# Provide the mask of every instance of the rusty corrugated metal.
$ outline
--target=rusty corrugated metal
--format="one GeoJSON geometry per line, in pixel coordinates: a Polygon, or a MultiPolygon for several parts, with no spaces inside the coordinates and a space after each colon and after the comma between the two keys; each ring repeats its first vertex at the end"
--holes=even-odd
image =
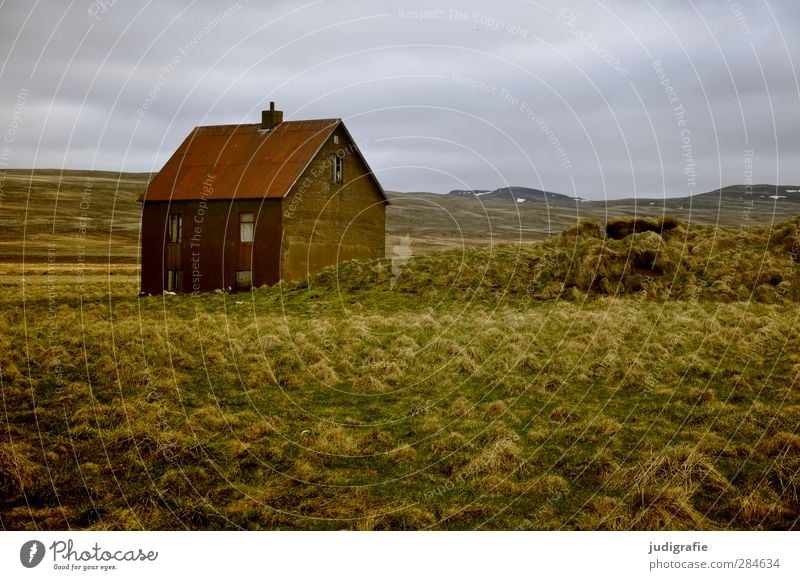
{"type": "MultiPolygon", "coordinates": [[[[282,199],[267,200],[226,200],[209,202],[202,225],[202,234],[196,242],[186,229],[180,244],[175,244],[179,251],[177,262],[183,265],[183,292],[209,292],[216,289],[236,286],[236,270],[252,269],[252,282],[255,287],[276,284],[280,279],[281,217],[282,199]],[[250,255],[252,262],[246,261],[247,268],[240,266],[238,261],[240,249],[238,220],[230,218],[240,212],[252,212],[255,217],[255,238],[250,255]]],[[[197,216],[201,201],[184,201],[176,204],[157,202],[144,204],[142,215],[141,276],[141,290],[153,294],[159,294],[166,289],[167,270],[176,269],[167,264],[168,253],[165,235],[169,214],[179,212],[186,216],[197,216]]]]}
{"type": "Polygon", "coordinates": [[[167,263],[166,265],[167,269],[181,269],[181,243],[167,243],[167,263]]]}
{"type": "Polygon", "coordinates": [[[253,243],[243,242],[239,244],[238,267],[239,270],[252,270],[252,255],[253,243]]]}
{"type": "Polygon", "coordinates": [[[289,191],[325,141],[340,123],[340,119],[315,120],[283,122],[270,131],[264,131],[259,124],[197,127],[187,138],[151,182],[140,200],[147,201],[182,201],[206,199],[215,200],[281,198],[289,191]],[[204,196],[204,184],[209,184],[214,193],[204,196]]]}

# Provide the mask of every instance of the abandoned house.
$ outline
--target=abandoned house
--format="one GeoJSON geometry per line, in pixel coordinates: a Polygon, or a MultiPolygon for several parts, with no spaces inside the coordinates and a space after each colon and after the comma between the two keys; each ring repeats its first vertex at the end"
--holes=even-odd
{"type": "Polygon", "coordinates": [[[138,199],[142,204],[141,251],[141,291],[146,293],[179,292],[204,292],[218,289],[241,290],[304,277],[315,270],[355,258],[379,258],[384,256],[386,195],[341,119],[282,121],[283,114],[270,103],[270,109],[262,112],[262,123],[252,124],[195,127],[138,199]]]}

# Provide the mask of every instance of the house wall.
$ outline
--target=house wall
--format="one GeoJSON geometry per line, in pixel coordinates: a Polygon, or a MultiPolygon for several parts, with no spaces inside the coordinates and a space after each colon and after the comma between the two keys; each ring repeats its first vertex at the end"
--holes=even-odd
{"type": "Polygon", "coordinates": [[[142,212],[141,245],[141,291],[160,295],[165,289],[169,260],[178,260],[183,274],[183,293],[206,292],[221,288],[236,288],[236,270],[251,270],[253,286],[272,285],[280,280],[280,239],[281,223],[280,200],[199,200],[180,202],[145,202],[142,212]],[[168,214],[180,213],[182,217],[182,239],[176,256],[168,256],[167,231],[168,214]],[[239,243],[239,213],[253,213],[255,220],[252,250],[239,243]]]}
{"type": "Polygon", "coordinates": [[[354,152],[346,133],[340,127],[328,140],[283,201],[283,236],[281,244],[281,273],[284,280],[303,278],[310,272],[347,260],[358,258],[382,258],[385,253],[385,203],[366,166],[354,152]],[[338,152],[343,153],[343,184],[331,183],[331,158],[338,152]],[[338,136],[339,144],[334,143],[334,135],[338,136]]]}

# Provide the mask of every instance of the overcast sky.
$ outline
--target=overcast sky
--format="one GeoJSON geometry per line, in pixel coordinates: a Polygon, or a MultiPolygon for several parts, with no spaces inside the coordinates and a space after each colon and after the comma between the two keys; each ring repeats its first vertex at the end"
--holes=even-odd
{"type": "Polygon", "coordinates": [[[0,96],[2,100],[0,167],[74,168],[157,172],[194,125],[256,123],[269,100],[275,100],[287,119],[342,117],[386,189],[435,191],[520,185],[597,199],[634,195],[650,197],[686,195],[746,181],[752,168],[752,183],[800,184],[800,92],[798,81],[800,2],[763,0],[511,0],[455,3],[322,0],[315,2],[191,2],[57,1],[0,4],[0,96]]]}

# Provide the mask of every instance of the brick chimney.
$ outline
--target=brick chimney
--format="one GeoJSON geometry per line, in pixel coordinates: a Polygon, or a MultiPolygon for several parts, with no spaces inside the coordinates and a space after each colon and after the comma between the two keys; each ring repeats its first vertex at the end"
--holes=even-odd
{"type": "Polygon", "coordinates": [[[270,109],[262,111],[262,116],[261,129],[270,130],[283,121],[283,112],[281,111],[275,110],[275,105],[274,101],[270,101],[270,109]]]}

